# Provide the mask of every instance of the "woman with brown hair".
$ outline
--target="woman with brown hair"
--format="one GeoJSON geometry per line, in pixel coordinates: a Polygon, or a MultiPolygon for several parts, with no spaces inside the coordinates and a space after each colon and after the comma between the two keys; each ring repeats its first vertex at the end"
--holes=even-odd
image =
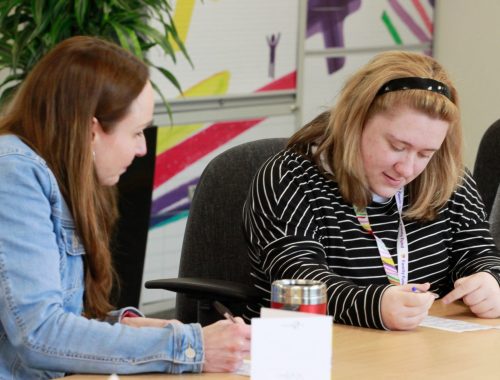
{"type": "MultiPolygon", "coordinates": [[[[255,284],[267,302],[271,282],[277,279],[311,279],[325,282],[328,295],[328,311],[336,322],[375,328],[403,330],[415,328],[425,317],[436,296],[444,296],[443,303],[461,298],[477,316],[488,318],[500,317],[500,257],[489,234],[486,216],[473,180],[462,164],[462,137],[457,92],[443,67],[431,57],[415,53],[391,51],[377,55],[347,81],[334,108],[320,115],[292,136],[286,149],[266,162],[255,177],[244,210],[244,221],[255,284]]],[[[249,305],[248,317],[257,314],[261,305],[249,305]]]]}
{"type": "Polygon", "coordinates": [[[223,320],[202,329],[199,325],[144,318],[125,318],[129,314],[142,315],[135,309],[113,311],[109,299],[113,278],[109,242],[117,216],[113,186],[135,157],[147,153],[143,130],[152,124],[154,101],[147,66],[133,55],[114,44],[92,37],[73,37],[60,43],[39,62],[28,76],[0,119],[0,279],[0,378],[54,378],[69,373],[106,373],[231,371],[238,367],[250,347],[250,328],[239,319],[237,324],[223,320]],[[113,314],[120,323],[112,323],[113,314]]]}

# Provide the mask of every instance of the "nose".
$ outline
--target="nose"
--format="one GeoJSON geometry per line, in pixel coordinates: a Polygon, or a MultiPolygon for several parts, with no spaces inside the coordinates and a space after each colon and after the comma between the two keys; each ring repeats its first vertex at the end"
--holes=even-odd
{"type": "Polygon", "coordinates": [[[136,152],[136,157],[142,157],[146,155],[147,151],[147,147],[145,138],[143,137],[140,141],[137,147],[136,152]]]}
{"type": "Polygon", "coordinates": [[[399,160],[395,165],[395,169],[398,174],[403,177],[407,178],[411,178],[413,175],[415,171],[415,160],[412,154],[409,154],[399,160]]]}

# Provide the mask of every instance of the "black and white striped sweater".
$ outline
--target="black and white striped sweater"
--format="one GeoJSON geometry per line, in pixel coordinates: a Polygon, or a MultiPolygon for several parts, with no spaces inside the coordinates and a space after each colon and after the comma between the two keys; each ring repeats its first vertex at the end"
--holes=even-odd
{"type": "MultiPolygon", "coordinates": [[[[243,212],[244,228],[248,243],[254,284],[262,292],[263,304],[250,304],[245,315],[246,320],[259,315],[260,306],[269,306],[271,282],[277,279],[315,279],[326,283],[328,296],[327,307],[335,322],[374,328],[383,328],[380,310],[382,294],[389,285],[374,238],[360,226],[352,206],[344,201],[335,181],[326,178],[313,162],[290,150],[284,150],[271,158],[261,167],[253,181],[243,212]]],[[[489,225],[474,181],[467,172],[463,181],[434,221],[422,223],[413,221],[404,221],[409,247],[409,283],[431,282],[431,291],[443,296],[450,290],[455,279],[481,271],[489,271],[499,280],[500,258],[489,232],[489,225]]],[[[383,240],[397,264],[396,242],[398,227],[398,212],[394,197],[384,203],[374,202],[367,207],[370,223],[375,234],[383,240]]],[[[405,195],[403,210],[408,207],[408,195],[405,195]]]]}

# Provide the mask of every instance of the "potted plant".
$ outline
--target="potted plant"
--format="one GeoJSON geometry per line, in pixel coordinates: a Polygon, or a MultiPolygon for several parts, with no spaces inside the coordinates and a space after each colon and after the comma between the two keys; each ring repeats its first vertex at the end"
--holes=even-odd
{"type": "MultiPolygon", "coordinates": [[[[12,94],[36,62],[57,43],[71,36],[78,35],[89,35],[98,36],[115,42],[136,55],[167,78],[169,82],[181,91],[179,83],[173,74],[168,70],[152,63],[147,56],[148,51],[158,45],[165,54],[175,62],[176,58],[172,44],[174,40],[189,61],[189,57],[179,37],[171,16],[172,10],[169,0],[6,0],[0,2],[0,70],[8,70],[7,76],[0,83],[0,106],[12,94]],[[154,20],[162,27],[161,31],[147,24],[147,20],[154,20]]],[[[158,86],[152,82],[154,88],[165,104],[170,115],[170,109],[158,86]]]]}

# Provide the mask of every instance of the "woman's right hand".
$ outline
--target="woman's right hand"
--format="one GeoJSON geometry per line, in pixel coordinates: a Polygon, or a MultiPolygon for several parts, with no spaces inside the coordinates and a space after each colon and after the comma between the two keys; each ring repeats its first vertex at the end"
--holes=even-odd
{"type": "Polygon", "coordinates": [[[204,342],[205,360],[203,368],[203,372],[231,372],[237,370],[241,365],[244,358],[249,356],[250,350],[251,329],[250,325],[245,324],[241,318],[236,318],[237,323],[227,320],[221,320],[202,329],[204,342]]]}
{"type": "Polygon", "coordinates": [[[429,283],[423,284],[410,284],[399,286],[393,286],[388,288],[383,294],[381,302],[381,314],[384,325],[391,330],[410,330],[416,328],[428,314],[428,312],[435,299],[435,294],[428,291],[430,287],[429,283]],[[417,289],[417,292],[412,291],[413,286],[417,289]]]}

